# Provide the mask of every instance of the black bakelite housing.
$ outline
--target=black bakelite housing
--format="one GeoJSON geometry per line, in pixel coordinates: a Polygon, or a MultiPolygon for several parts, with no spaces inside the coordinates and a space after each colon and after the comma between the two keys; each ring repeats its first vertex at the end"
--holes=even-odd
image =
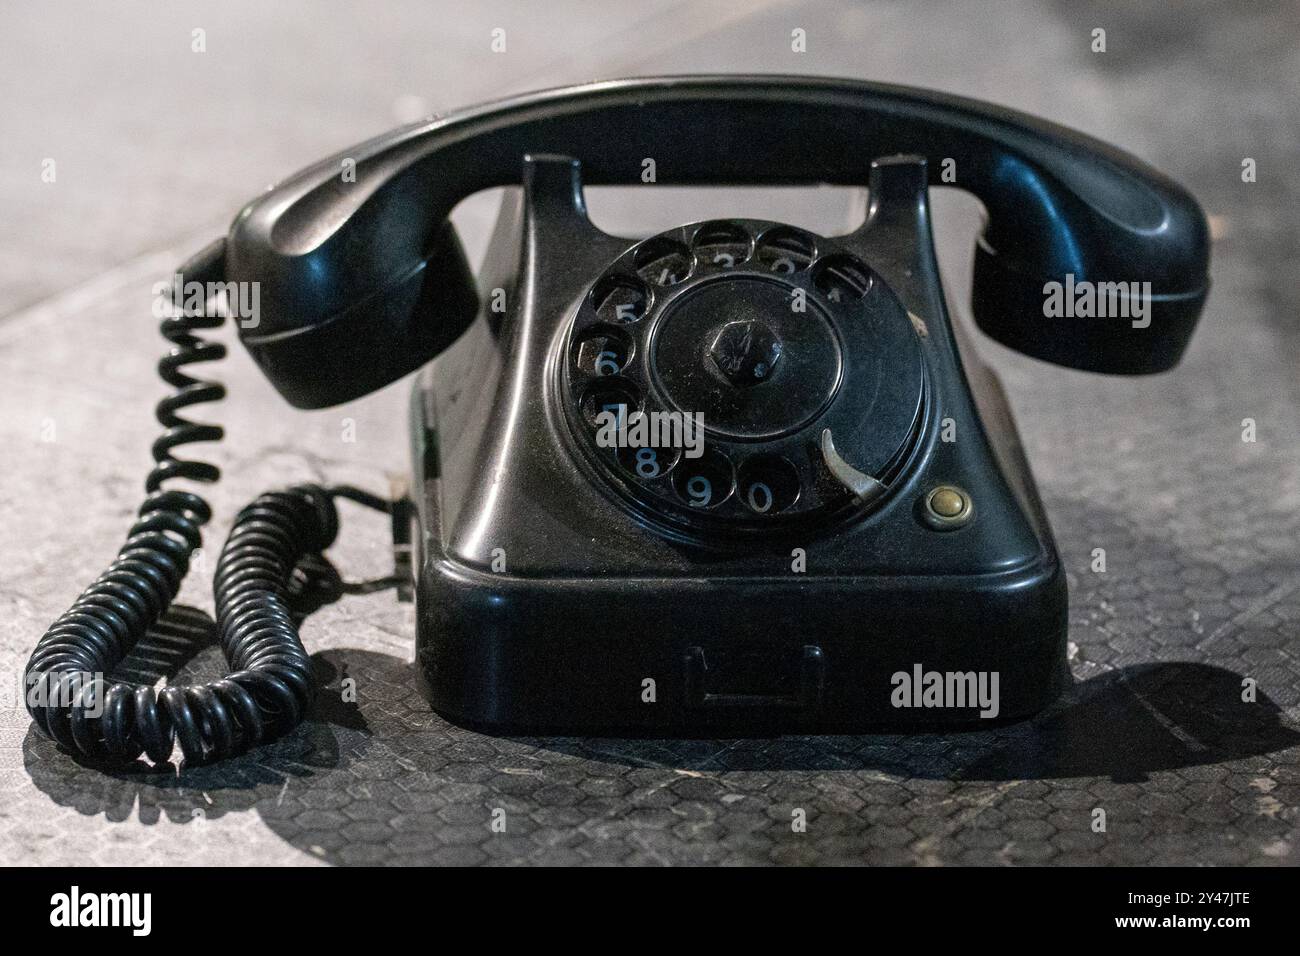
{"type": "Polygon", "coordinates": [[[974,710],[895,707],[892,678],[899,671],[998,672],[1000,721],[1033,714],[1054,699],[1066,681],[1066,580],[1002,390],[948,317],[931,242],[927,184],[951,184],[978,195],[989,217],[975,257],[974,315],[981,328],[1005,344],[1061,365],[1115,374],[1164,371],[1182,356],[1207,291],[1208,235],[1202,210],[1181,187],[1122,151],[1045,121],[961,98],[886,85],[806,77],[687,77],[602,83],[522,97],[398,131],[311,167],[250,204],[231,227],[226,279],[261,282],[261,322],[240,335],[281,394],[300,408],[341,403],[423,365],[413,396],[417,570],[417,673],[435,709],[457,720],[502,729],[663,733],[949,725],[979,718],[974,710]],[[733,387],[741,405],[710,406],[736,417],[709,475],[735,477],[734,496],[759,464],[787,460],[790,494],[769,515],[732,498],[698,515],[664,475],[641,481],[590,443],[581,407],[590,369],[573,365],[599,283],[659,262],[642,328],[610,332],[610,341],[639,355],[627,381],[664,409],[685,393],[707,403],[733,387]],[[742,220],[681,226],[649,246],[599,232],[584,214],[582,184],[636,184],[649,156],[662,184],[870,183],[868,222],[848,237],[805,236],[813,249],[788,276],[753,251],[779,224],[742,220]],[[1150,322],[1045,317],[1045,284],[1150,282],[1150,322]],[[509,196],[476,285],[446,216],[466,194],[523,180],[509,196]],[[800,287],[826,327],[806,340],[795,326],[763,327],[762,308],[800,287]],[[967,521],[945,523],[924,510],[938,486],[959,487],[974,505],[967,521]],[[839,456],[884,490],[853,492],[827,468],[820,436],[829,427],[839,456]],[[759,363],[829,378],[786,383],[789,407],[773,401],[759,363]],[[729,320],[756,323],[743,348],[717,338],[729,320]],[[749,253],[724,274],[702,250],[743,248],[749,253]],[[763,406],[783,425],[765,430],[751,412],[763,406]],[[850,308],[828,295],[836,285],[863,300],[850,308]],[[664,249],[692,256],[681,278],[664,249]],[[782,334],[808,352],[778,355],[782,334]],[[657,366],[661,347],[687,375],[657,366]],[[719,378],[708,362],[711,347],[724,355],[719,378]]]}

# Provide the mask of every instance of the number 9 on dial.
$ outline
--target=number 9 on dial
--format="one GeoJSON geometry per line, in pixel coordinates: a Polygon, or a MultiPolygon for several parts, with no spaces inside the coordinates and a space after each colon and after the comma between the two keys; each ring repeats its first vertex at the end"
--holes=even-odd
{"type": "Polygon", "coordinates": [[[673,486],[678,497],[689,507],[703,509],[713,508],[725,501],[732,494],[734,487],[734,469],[725,455],[706,448],[700,458],[683,457],[673,477],[673,486]]]}

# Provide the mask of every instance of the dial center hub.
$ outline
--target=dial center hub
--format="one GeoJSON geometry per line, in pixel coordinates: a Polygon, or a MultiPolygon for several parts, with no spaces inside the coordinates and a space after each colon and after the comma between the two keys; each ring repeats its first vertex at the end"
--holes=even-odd
{"type": "Polygon", "coordinates": [[[740,275],[706,282],[671,305],[654,332],[651,350],[654,372],[668,400],[681,411],[702,413],[706,432],[745,441],[767,439],[794,432],[814,419],[833,398],[842,378],[842,354],[837,335],[821,308],[796,289],[776,279],[740,275]]]}
{"type": "Polygon", "coordinates": [[[716,367],[730,383],[738,387],[760,384],[770,379],[783,350],[783,343],[767,323],[757,320],[741,320],[728,323],[717,334],[710,349],[710,356],[716,367]]]}

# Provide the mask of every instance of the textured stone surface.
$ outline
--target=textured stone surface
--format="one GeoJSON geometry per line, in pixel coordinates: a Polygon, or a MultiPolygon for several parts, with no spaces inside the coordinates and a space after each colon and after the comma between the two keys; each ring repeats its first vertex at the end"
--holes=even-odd
{"type": "MultiPolygon", "coordinates": [[[[289,11],[239,4],[157,12],[25,8],[7,13],[0,76],[25,95],[5,98],[0,291],[0,674],[0,861],[29,863],[923,863],[1295,863],[1300,855],[1300,405],[1295,160],[1300,116],[1280,77],[1297,75],[1293,6],[1267,3],[1218,12],[1210,3],[1137,5],[1122,13],[1089,3],[968,9],[929,3],[774,8],[706,17],[693,5],[644,4],[637,16],[402,10],[387,19],[336,10],[299,34],[289,11]],[[426,710],[410,679],[412,612],[385,593],[350,599],[319,612],[303,630],[327,683],[314,715],[296,734],[229,764],[171,775],[102,773],[80,766],[37,735],[16,703],[16,678],[37,636],[112,556],[139,497],[158,395],[149,288],[266,180],[392,124],[394,112],[442,109],[515,90],[601,75],[710,69],[816,71],[916,83],[1006,102],[1123,144],[1189,184],[1215,221],[1214,292],[1200,331],[1181,369],[1152,379],[1109,379],[1050,368],[981,341],[1005,381],[1070,574],[1073,689],[1052,711],[1021,725],[968,734],[683,741],[489,737],[449,725],[426,710]],[[192,26],[208,27],[207,60],[187,52],[192,26]],[[489,29],[506,26],[510,53],[488,53],[489,29]],[[57,184],[40,183],[40,158],[59,158],[57,184]],[[809,54],[788,53],[792,28],[808,30],[809,54]],[[1108,53],[1087,52],[1092,27],[1107,29],[1108,53]],[[1258,160],[1259,182],[1240,182],[1242,157],[1258,160]],[[1258,703],[1240,703],[1244,677],[1258,680],[1258,703]],[[1256,420],[1258,442],[1241,442],[1242,419],[1256,420]],[[1106,549],[1107,572],[1091,571],[1093,548],[1106,549]],[[356,679],[356,703],[341,700],[343,678],[356,679]],[[791,832],[793,810],[806,811],[807,833],[791,832]],[[505,811],[506,833],[489,831],[493,810],[505,811]],[[1090,829],[1095,808],[1106,810],[1106,833],[1090,829]]],[[[405,467],[404,383],[342,408],[310,413],[288,411],[237,348],[219,369],[233,396],[209,415],[229,428],[209,545],[214,554],[234,510],[261,490],[301,479],[349,481],[382,490],[405,467]]],[[[660,190],[592,200],[607,225],[659,205],[644,232],[717,210],[807,222],[807,203],[767,192],[757,210],[726,194],[683,202],[660,190]]],[[[347,505],[336,563],[352,579],[388,570],[385,522],[347,505]]],[[[961,302],[976,219],[971,201],[937,199],[943,258],[961,302]]],[[[210,647],[182,667],[179,678],[217,674],[221,661],[210,647]]],[[[210,611],[207,575],[192,575],[181,603],[210,611]]],[[[482,248],[485,204],[461,215],[472,245],[482,248]]],[[[175,620],[171,636],[203,621],[192,611],[175,620]]]]}

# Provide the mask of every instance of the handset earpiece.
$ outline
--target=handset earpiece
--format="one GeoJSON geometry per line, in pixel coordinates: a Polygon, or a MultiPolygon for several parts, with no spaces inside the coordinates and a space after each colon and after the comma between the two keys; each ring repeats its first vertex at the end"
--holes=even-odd
{"type": "Polygon", "coordinates": [[[975,258],[975,319],[988,334],[1029,354],[1066,365],[1105,372],[1155,372],[1178,362],[1207,291],[1208,233],[1203,213],[1189,193],[1144,163],[1102,142],[1036,118],[968,99],[898,86],[825,78],[709,76],[603,82],[518,97],[394,132],[312,166],[255,200],[237,217],[229,235],[227,279],[260,282],[263,323],[240,334],[276,387],[297,406],[328,405],[376,388],[421,364],[448,344],[472,318],[476,301],[471,277],[446,220],[456,202],[475,191],[516,182],[527,153],[558,153],[579,159],[587,184],[637,184],[646,158],[654,158],[661,181],[679,184],[864,184],[872,158],[895,152],[929,156],[931,183],[962,188],[981,198],[990,218],[975,258]],[[1130,314],[1121,318],[1050,314],[1050,283],[1090,283],[1130,314]],[[943,168],[956,169],[951,184],[939,179],[943,168]]]}
{"type": "Polygon", "coordinates": [[[1102,373],[1141,374],[1165,371],[1178,363],[1192,334],[1208,292],[1208,226],[1196,201],[1175,183],[1116,150],[1093,141],[1094,151],[1077,151],[1064,171],[1054,174],[1008,153],[992,162],[988,177],[997,189],[1013,182],[1015,189],[1037,199],[1014,216],[995,218],[993,213],[975,248],[972,303],[975,322],[987,335],[1023,353],[1064,366],[1102,373]],[[1032,244],[1025,236],[1041,237],[1032,244]]]}

